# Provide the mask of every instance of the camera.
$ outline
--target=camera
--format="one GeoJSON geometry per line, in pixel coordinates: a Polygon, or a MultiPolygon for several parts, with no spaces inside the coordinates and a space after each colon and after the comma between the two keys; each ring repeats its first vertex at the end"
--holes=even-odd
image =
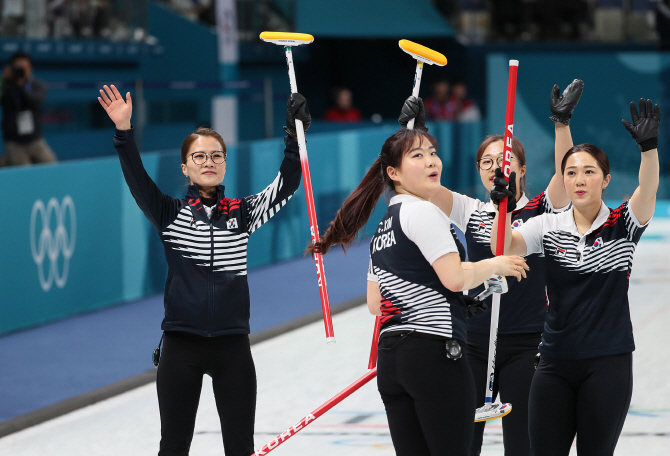
{"type": "Polygon", "coordinates": [[[20,66],[14,65],[11,67],[12,77],[14,79],[21,79],[25,77],[25,69],[20,66]]]}

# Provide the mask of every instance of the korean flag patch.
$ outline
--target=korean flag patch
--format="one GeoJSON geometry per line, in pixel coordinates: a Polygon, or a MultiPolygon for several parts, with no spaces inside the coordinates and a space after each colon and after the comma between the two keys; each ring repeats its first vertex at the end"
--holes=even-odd
{"type": "Polygon", "coordinates": [[[593,248],[597,248],[602,246],[604,243],[602,237],[598,237],[595,241],[593,245],[593,248]]]}
{"type": "Polygon", "coordinates": [[[517,228],[523,224],[525,222],[521,219],[517,219],[511,224],[512,228],[517,228]]]}
{"type": "Polygon", "coordinates": [[[235,218],[231,218],[233,219],[228,219],[226,223],[228,231],[229,230],[236,229],[238,228],[237,219],[235,218]]]}

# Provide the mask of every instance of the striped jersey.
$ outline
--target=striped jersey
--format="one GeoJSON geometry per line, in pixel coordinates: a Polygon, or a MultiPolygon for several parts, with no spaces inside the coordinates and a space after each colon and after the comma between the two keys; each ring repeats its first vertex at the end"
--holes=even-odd
{"type": "Polygon", "coordinates": [[[132,130],[116,131],[114,143],[119,155],[124,176],[129,188],[139,207],[158,232],[163,244],[168,265],[168,275],[165,288],[163,330],[183,331],[205,336],[215,336],[237,334],[249,334],[250,301],[247,279],[247,244],[250,235],[267,221],[288,202],[299,186],[301,171],[297,142],[286,137],[283,163],[274,181],[259,193],[241,199],[225,197],[225,186],[218,186],[215,206],[209,208],[203,205],[197,185],[189,186],[185,199],[176,198],[163,194],[144,169],[132,130]]]}
{"type": "Polygon", "coordinates": [[[421,200],[411,195],[401,194],[392,198],[387,212],[379,225],[370,243],[370,264],[368,274],[368,281],[378,282],[382,298],[381,335],[398,331],[413,331],[440,337],[457,339],[466,342],[466,326],[467,310],[460,292],[452,292],[441,283],[431,263],[446,254],[456,252],[463,261],[466,251],[457,239],[448,217],[431,202],[421,200]]]}
{"type": "Polygon", "coordinates": [[[583,236],[578,232],[573,216],[573,208],[560,214],[548,214],[533,218],[517,229],[525,241],[528,254],[543,252],[546,259],[547,281],[547,291],[550,303],[544,329],[540,351],[543,356],[558,359],[584,359],[632,352],[635,348],[629,310],[628,295],[629,280],[635,248],[647,225],[641,225],[632,211],[628,200],[615,209],[610,209],[603,203],[591,228],[583,236]]]}
{"type": "MultiPolygon", "coordinates": [[[[547,298],[545,290],[546,281],[543,254],[534,254],[526,258],[530,271],[527,272],[527,278],[519,281],[513,276],[507,277],[509,291],[501,296],[498,334],[518,334],[542,332],[547,308],[547,298]]],[[[468,261],[475,262],[495,257],[491,250],[491,230],[497,210],[491,201],[486,202],[453,192],[453,206],[449,218],[465,235],[467,247],[468,261]]],[[[524,193],[517,203],[517,208],[512,214],[512,230],[517,229],[531,218],[542,214],[561,211],[568,208],[555,209],[546,190],[537,196],[529,200],[524,193]]],[[[468,319],[468,331],[483,334],[489,334],[490,328],[491,312],[480,312],[468,319]]],[[[485,289],[483,284],[467,292],[471,296],[476,296],[485,289]]],[[[484,301],[492,308],[492,296],[484,301]]]]}

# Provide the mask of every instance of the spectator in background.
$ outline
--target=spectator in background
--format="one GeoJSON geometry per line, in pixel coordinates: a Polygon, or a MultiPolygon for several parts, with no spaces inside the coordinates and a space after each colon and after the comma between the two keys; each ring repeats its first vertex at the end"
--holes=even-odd
{"type": "Polygon", "coordinates": [[[450,83],[445,79],[441,79],[432,84],[432,93],[431,97],[427,98],[424,103],[427,118],[437,120],[453,120],[447,116],[449,115],[446,110],[450,94],[450,83]]]}
{"type": "Polygon", "coordinates": [[[457,80],[453,82],[450,96],[446,108],[447,117],[449,120],[462,121],[477,121],[481,119],[481,114],[479,109],[474,100],[467,98],[467,83],[463,80],[457,80]]]}
{"type": "Polygon", "coordinates": [[[68,7],[69,5],[68,0],[51,0],[48,4],[48,20],[50,31],[50,36],[57,39],[60,38],[72,36],[72,27],[68,15],[68,7]]]}
{"type": "Polygon", "coordinates": [[[6,0],[0,2],[0,6],[2,10],[2,23],[1,25],[2,35],[7,36],[15,36],[24,33],[25,17],[25,8],[22,0],[6,0]]]}
{"type": "Polygon", "coordinates": [[[44,83],[32,76],[32,61],[29,54],[22,52],[17,52],[9,59],[9,64],[4,67],[2,74],[2,84],[0,98],[0,103],[2,107],[2,130],[5,149],[5,159],[7,165],[26,165],[36,163],[53,162],[57,161],[55,155],[42,136],[41,127],[42,104],[46,95],[46,87],[44,83]]]}
{"type": "Polygon", "coordinates": [[[324,116],[324,120],[336,122],[358,122],[362,120],[361,112],[357,108],[353,106],[352,99],[352,92],[348,89],[343,87],[339,87],[333,90],[334,96],[334,106],[333,106],[327,110],[324,116]]]}

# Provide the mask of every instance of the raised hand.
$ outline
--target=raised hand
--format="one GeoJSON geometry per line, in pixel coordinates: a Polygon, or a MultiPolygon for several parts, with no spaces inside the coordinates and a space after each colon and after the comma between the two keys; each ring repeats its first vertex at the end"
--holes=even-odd
{"type": "Polygon", "coordinates": [[[658,103],[652,107],[652,100],[641,98],[639,101],[640,113],[638,114],[635,102],[630,102],[630,111],[633,124],[623,119],[622,122],[631,135],[636,141],[641,151],[644,152],[657,148],[661,113],[658,103]]]}
{"type": "Polygon", "coordinates": [[[495,172],[494,185],[490,192],[491,199],[496,206],[499,206],[500,202],[503,198],[507,197],[507,213],[513,212],[516,207],[516,173],[511,171],[509,178],[509,182],[503,177],[502,168],[496,168],[495,172]]]}
{"type": "Polygon", "coordinates": [[[559,122],[568,125],[573,111],[578,103],[583,91],[584,85],[583,81],[579,79],[574,79],[572,83],[566,87],[562,94],[559,97],[559,89],[558,85],[554,85],[550,95],[550,107],[552,114],[550,118],[554,123],[559,122]]]}
{"type": "Polygon", "coordinates": [[[118,130],[127,130],[131,128],[132,102],[130,91],[126,95],[125,101],[117,88],[113,85],[110,86],[104,85],[100,92],[101,96],[98,99],[100,103],[107,113],[110,118],[114,123],[118,130]]]}
{"type": "Polygon", "coordinates": [[[401,113],[398,120],[402,128],[407,128],[407,124],[411,119],[415,119],[414,128],[420,130],[427,132],[429,130],[425,125],[425,110],[423,101],[420,97],[410,96],[405,101],[401,110],[401,113]]]}
{"type": "Polygon", "coordinates": [[[311,123],[311,115],[309,111],[305,97],[299,93],[291,93],[287,102],[286,123],[287,125],[283,128],[289,136],[295,139],[297,137],[295,120],[297,119],[302,121],[303,125],[303,131],[306,133],[311,123]]]}

